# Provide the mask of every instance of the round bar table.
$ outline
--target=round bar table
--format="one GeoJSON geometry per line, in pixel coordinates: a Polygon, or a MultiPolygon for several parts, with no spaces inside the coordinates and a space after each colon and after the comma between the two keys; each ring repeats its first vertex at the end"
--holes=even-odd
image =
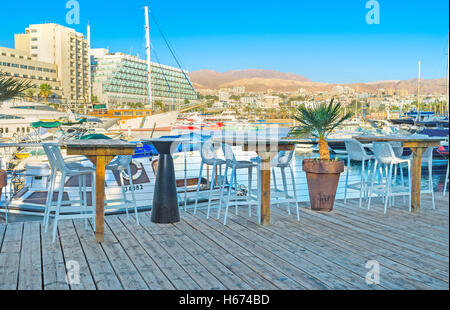
{"type": "Polygon", "coordinates": [[[181,143],[190,141],[188,140],[163,138],[161,139],[142,140],[143,143],[149,143],[153,144],[159,154],[158,168],[156,178],[151,217],[151,222],[159,224],[168,224],[180,222],[180,217],[178,203],[176,182],[174,165],[172,153],[178,146],[181,143]]]}

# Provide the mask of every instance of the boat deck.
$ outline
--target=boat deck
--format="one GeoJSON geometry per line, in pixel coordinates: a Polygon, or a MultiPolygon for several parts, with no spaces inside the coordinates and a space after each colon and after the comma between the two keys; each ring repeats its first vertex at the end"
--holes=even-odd
{"type": "Polygon", "coordinates": [[[210,290],[233,289],[238,290],[341,289],[449,289],[449,200],[436,193],[436,210],[431,210],[430,195],[424,195],[420,215],[408,213],[403,206],[391,208],[386,216],[378,199],[370,211],[358,207],[359,200],[338,201],[332,213],[317,213],[305,208],[306,204],[302,202],[301,221],[297,222],[294,215],[288,215],[284,207],[273,208],[271,226],[263,227],[257,224],[255,215],[249,219],[246,207],[241,207],[238,217],[231,211],[227,227],[213,218],[207,220],[203,211],[194,216],[191,212],[181,212],[182,222],[172,225],[158,225],[150,223],[150,213],[140,213],[141,226],[136,226],[134,220],[123,215],[106,217],[104,244],[96,244],[91,225],[87,231],[82,221],[62,221],[59,227],[59,237],[55,243],[51,243],[51,233],[44,233],[40,222],[0,224],[0,290],[30,289],[35,290],[97,289],[102,290],[167,289],[210,290]],[[380,267],[380,285],[368,285],[365,280],[367,272],[366,262],[377,260],[380,267]],[[66,271],[74,270],[72,262],[79,264],[80,284],[67,284],[66,271]]]}

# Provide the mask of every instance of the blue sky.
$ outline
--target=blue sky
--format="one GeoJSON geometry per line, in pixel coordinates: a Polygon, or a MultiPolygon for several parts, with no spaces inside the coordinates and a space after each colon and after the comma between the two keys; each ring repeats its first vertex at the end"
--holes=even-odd
{"type": "MultiPolygon", "coordinates": [[[[366,0],[279,1],[259,0],[229,0],[225,1],[203,0],[180,1],[154,0],[150,1],[136,0],[121,1],[117,0],[79,0],[81,11],[81,24],[70,26],[85,34],[88,20],[92,27],[92,47],[109,47],[112,52],[119,51],[145,57],[144,20],[144,5],[149,6],[186,70],[210,69],[221,71],[255,68],[275,70],[303,75],[314,81],[336,83],[365,82],[384,80],[410,79],[417,76],[417,62],[422,61],[422,77],[427,78],[438,78],[446,76],[449,11],[447,0],[378,0],[380,7],[380,24],[366,24],[366,0]]],[[[0,46],[14,47],[14,33],[21,33],[30,24],[48,22],[54,22],[66,25],[66,0],[38,1],[22,0],[20,9],[14,1],[2,1],[0,8],[0,46]]],[[[162,64],[176,65],[152,20],[152,43],[162,64]]]]}

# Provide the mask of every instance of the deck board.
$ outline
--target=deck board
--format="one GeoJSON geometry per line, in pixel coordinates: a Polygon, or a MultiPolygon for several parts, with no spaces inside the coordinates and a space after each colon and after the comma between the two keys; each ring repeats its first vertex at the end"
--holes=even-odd
{"type": "Polygon", "coordinates": [[[56,242],[52,243],[51,232],[45,232],[40,222],[0,224],[0,290],[94,290],[143,290],[186,289],[190,290],[317,289],[380,289],[449,289],[449,216],[448,197],[436,194],[436,210],[431,209],[430,195],[423,195],[421,214],[410,214],[397,197],[399,204],[384,214],[381,201],[374,200],[373,209],[359,208],[359,200],[337,201],[332,213],[319,213],[311,211],[304,202],[300,204],[300,223],[294,214],[288,215],[284,206],[273,207],[271,226],[259,226],[255,215],[248,218],[247,207],[241,207],[237,216],[231,208],[227,227],[215,218],[215,209],[212,218],[206,220],[206,212],[201,208],[197,214],[181,211],[181,223],[161,225],[150,223],[150,213],[140,213],[141,226],[137,226],[133,216],[119,215],[107,216],[105,224],[105,243],[96,244],[91,221],[86,230],[84,221],[61,221],[56,242]],[[370,260],[379,261],[381,269],[379,285],[367,285],[365,279],[368,270],[365,263],[370,260]],[[70,261],[80,264],[80,283],[68,283],[66,277],[70,261]]]}

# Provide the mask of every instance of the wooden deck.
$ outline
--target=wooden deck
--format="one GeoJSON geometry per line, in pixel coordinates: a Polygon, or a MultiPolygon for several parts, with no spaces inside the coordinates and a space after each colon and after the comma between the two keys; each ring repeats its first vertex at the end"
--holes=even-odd
{"type": "Polygon", "coordinates": [[[294,215],[289,216],[284,208],[274,208],[271,227],[257,226],[255,217],[249,218],[246,208],[240,208],[239,217],[231,211],[227,227],[214,219],[206,220],[204,212],[195,215],[182,212],[182,221],[174,225],[151,225],[148,213],[141,215],[141,226],[136,226],[133,220],[128,221],[125,215],[105,217],[105,244],[97,244],[92,229],[86,230],[82,221],[61,221],[58,242],[51,243],[51,233],[44,233],[39,222],[0,224],[0,290],[30,289],[35,290],[74,289],[125,290],[144,289],[201,289],[212,290],[233,289],[237,290],[338,289],[449,289],[449,201],[439,193],[436,197],[437,210],[431,210],[430,196],[424,195],[420,215],[411,214],[403,207],[394,207],[384,216],[382,206],[375,204],[372,210],[358,209],[358,200],[338,201],[333,213],[317,213],[305,208],[301,208],[301,221],[297,222],[294,215]],[[380,284],[368,286],[365,282],[368,260],[377,260],[380,265],[380,284]],[[80,285],[66,283],[66,264],[70,261],[77,261],[80,267],[80,285]]]}

